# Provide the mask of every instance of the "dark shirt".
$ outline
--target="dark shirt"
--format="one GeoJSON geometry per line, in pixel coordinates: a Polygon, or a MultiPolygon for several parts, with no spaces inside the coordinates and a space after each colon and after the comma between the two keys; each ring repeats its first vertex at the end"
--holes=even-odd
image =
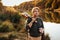
{"type": "MultiPolygon", "coordinates": [[[[31,27],[31,28],[27,25],[26,26],[26,30],[30,29],[29,30],[30,36],[36,37],[40,36],[39,28],[44,28],[42,20],[39,18],[36,19],[37,22],[33,22],[32,26],[31,27]]],[[[30,17],[28,17],[27,23],[28,24],[32,21],[32,18],[30,17]]]]}

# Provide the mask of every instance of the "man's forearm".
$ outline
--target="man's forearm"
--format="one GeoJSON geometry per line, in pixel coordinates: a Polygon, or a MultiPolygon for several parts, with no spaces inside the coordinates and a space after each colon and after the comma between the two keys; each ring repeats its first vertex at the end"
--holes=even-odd
{"type": "Polygon", "coordinates": [[[32,20],[28,25],[30,28],[32,26],[33,22],[32,20]]]}
{"type": "Polygon", "coordinates": [[[30,27],[30,29],[33,23],[36,19],[37,18],[32,18],[32,21],[27,25],[30,27]]]}

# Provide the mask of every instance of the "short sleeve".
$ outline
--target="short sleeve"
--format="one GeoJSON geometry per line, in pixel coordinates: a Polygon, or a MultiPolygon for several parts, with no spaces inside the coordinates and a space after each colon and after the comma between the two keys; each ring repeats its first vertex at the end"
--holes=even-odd
{"type": "Polygon", "coordinates": [[[28,25],[31,21],[31,20],[30,16],[27,20],[26,27],[26,32],[29,28],[30,29],[28,25]]]}
{"type": "Polygon", "coordinates": [[[39,24],[39,28],[44,28],[43,22],[42,19],[39,18],[38,22],[39,24]]]}

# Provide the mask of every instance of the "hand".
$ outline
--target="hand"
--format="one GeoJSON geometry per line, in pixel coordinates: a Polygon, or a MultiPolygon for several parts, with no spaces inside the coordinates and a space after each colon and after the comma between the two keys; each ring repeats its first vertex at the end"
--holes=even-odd
{"type": "Polygon", "coordinates": [[[28,24],[30,28],[31,28],[31,27],[33,23],[36,19],[37,18],[32,18],[32,21],[28,24]]]}
{"type": "Polygon", "coordinates": [[[37,18],[32,18],[32,22],[34,22],[36,19],[37,18]]]}
{"type": "Polygon", "coordinates": [[[43,28],[39,28],[39,32],[43,33],[44,31],[44,29],[43,28]]]}

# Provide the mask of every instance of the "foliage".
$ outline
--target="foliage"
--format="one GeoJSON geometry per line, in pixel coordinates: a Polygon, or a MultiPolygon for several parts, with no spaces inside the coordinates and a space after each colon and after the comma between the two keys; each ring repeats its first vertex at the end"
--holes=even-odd
{"type": "Polygon", "coordinates": [[[14,23],[19,23],[20,21],[21,16],[17,13],[13,14],[11,14],[10,19],[11,22],[14,23]]]}
{"type": "Polygon", "coordinates": [[[5,22],[3,22],[0,26],[0,32],[10,32],[15,30],[12,24],[13,23],[11,23],[7,21],[5,22]]]}
{"type": "Polygon", "coordinates": [[[0,20],[2,21],[6,21],[4,20],[8,19],[8,15],[6,14],[4,14],[0,13],[0,20]]]}

